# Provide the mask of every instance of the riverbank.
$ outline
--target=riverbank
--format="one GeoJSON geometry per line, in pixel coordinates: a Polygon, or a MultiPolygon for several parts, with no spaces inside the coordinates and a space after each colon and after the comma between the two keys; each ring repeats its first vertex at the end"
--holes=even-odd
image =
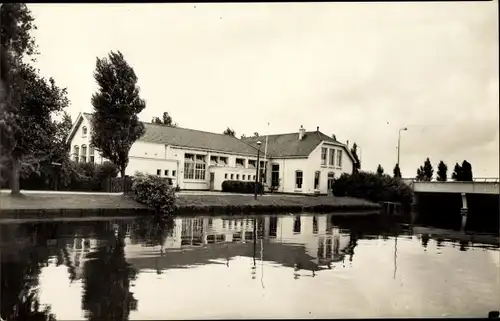
{"type": "MultiPolygon", "coordinates": [[[[256,201],[252,195],[237,194],[199,193],[180,193],[176,195],[177,214],[181,215],[202,213],[207,214],[273,213],[306,212],[356,212],[380,209],[379,205],[364,200],[346,197],[320,196],[316,197],[306,196],[272,194],[260,196],[256,201]]],[[[150,211],[147,207],[120,193],[97,193],[26,191],[22,195],[14,197],[7,193],[0,193],[0,219],[52,218],[61,217],[111,217],[136,216],[150,211]]]]}

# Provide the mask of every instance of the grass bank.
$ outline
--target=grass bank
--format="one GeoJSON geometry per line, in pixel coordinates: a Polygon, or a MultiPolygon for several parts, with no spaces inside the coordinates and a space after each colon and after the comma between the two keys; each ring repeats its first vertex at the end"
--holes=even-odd
{"type": "MultiPolygon", "coordinates": [[[[270,213],[309,212],[331,212],[340,211],[344,212],[370,210],[378,209],[379,205],[360,199],[345,197],[319,196],[318,197],[287,195],[268,195],[260,196],[255,201],[252,195],[209,194],[179,193],[176,200],[177,214],[195,214],[199,213],[210,214],[270,213]]],[[[118,194],[84,193],[31,192],[20,196],[14,197],[7,193],[0,193],[0,219],[49,218],[64,217],[135,216],[150,210],[144,205],[139,203],[128,197],[118,194]]]]}

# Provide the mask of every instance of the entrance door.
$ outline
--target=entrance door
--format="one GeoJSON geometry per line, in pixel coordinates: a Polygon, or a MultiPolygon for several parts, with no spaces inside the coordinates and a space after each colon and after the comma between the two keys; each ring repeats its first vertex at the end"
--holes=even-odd
{"type": "Polygon", "coordinates": [[[328,192],[330,192],[333,188],[334,181],[335,175],[335,173],[333,172],[329,172],[328,175],[328,192]]]}
{"type": "Polygon", "coordinates": [[[213,191],[214,189],[215,173],[211,172],[210,175],[210,190],[213,191]]]}
{"type": "Polygon", "coordinates": [[[276,188],[279,187],[279,179],[280,181],[279,174],[279,165],[277,164],[273,164],[272,167],[272,176],[271,185],[276,188]]]}

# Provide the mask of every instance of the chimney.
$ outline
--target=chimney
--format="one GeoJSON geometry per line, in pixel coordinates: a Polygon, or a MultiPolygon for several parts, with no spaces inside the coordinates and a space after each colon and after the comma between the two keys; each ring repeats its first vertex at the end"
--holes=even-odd
{"type": "Polygon", "coordinates": [[[346,144],[348,149],[349,147],[349,140],[348,139],[346,144]]]}
{"type": "Polygon", "coordinates": [[[317,126],[317,132],[319,132],[319,126],[317,126]]]}
{"type": "Polygon", "coordinates": [[[301,124],[301,126],[299,130],[299,140],[302,140],[305,134],[305,130],[301,124]]]}

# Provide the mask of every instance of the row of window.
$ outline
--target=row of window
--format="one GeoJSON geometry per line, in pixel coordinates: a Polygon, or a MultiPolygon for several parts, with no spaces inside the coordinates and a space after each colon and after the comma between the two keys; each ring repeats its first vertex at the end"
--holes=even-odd
{"type": "MultiPolygon", "coordinates": [[[[304,180],[303,171],[299,170],[298,169],[295,173],[295,188],[298,189],[302,189],[303,181],[304,180]]],[[[315,190],[319,190],[320,186],[320,180],[321,172],[317,171],[316,170],[314,177],[314,188],[315,190]]],[[[333,181],[335,177],[335,173],[333,172],[329,172],[328,175],[328,189],[332,189],[333,181]]]]}
{"type": "MultiPolygon", "coordinates": [[[[167,170],[164,170],[164,175],[165,177],[169,177],[170,170],[169,172],[168,168],[167,170]]],[[[172,173],[171,177],[176,177],[176,170],[172,170],[171,173],[172,173]]],[[[157,169],[157,176],[161,176],[161,171],[162,173],[161,169],[157,169]]]]}
{"type": "MultiPolygon", "coordinates": [[[[240,174],[236,174],[232,173],[231,174],[225,173],[224,179],[235,180],[240,180],[240,174]]],[[[244,181],[248,180],[249,181],[255,181],[256,175],[253,175],[253,176],[249,174],[248,175],[244,174],[241,175],[241,180],[244,181]]]]}
{"type": "Polygon", "coordinates": [[[330,148],[323,147],[321,151],[321,165],[327,165],[327,155],[328,157],[328,164],[329,166],[333,166],[342,167],[342,150],[338,149],[330,148]]]}
{"type": "MultiPolygon", "coordinates": [[[[81,147],[77,145],[74,146],[73,156],[75,162],[83,162],[83,163],[87,162],[87,147],[84,143],[81,147]]],[[[94,163],[94,151],[95,149],[93,145],[89,145],[88,156],[88,161],[92,163],[94,163]]]]}
{"type": "Polygon", "coordinates": [[[206,174],[206,155],[188,154],[186,152],[184,162],[185,160],[184,167],[184,178],[186,179],[205,180],[206,174]]]}

